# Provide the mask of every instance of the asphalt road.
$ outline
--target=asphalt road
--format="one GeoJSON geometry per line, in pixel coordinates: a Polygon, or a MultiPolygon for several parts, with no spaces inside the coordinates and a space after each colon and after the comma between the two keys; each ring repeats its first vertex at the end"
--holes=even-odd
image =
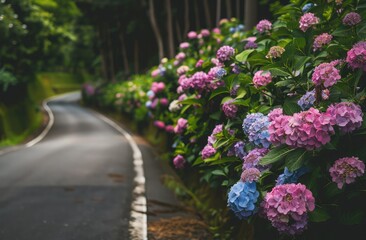
{"type": "Polygon", "coordinates": [[[60,100],[54,100],[48,104],[55,117],[54,125],[44,139],[32,147],[24,147],[0,156],[0,240],[116,240],[129,239],[128,229],[133,181],[134,174],[131,148],[124,137],[90,111],[79,106],[75,101],[79,98],[79,94],[72,94],[60,100]]]}

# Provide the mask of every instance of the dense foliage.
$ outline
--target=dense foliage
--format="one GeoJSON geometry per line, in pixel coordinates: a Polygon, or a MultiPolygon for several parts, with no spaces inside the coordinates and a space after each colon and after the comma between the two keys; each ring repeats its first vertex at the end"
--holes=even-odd
{"type": "MultiPolygon", "coordinates": [[[[232,239],[241,222],[251,223],[255,229],[255,239],[293,238],[306,239],[339,239],[344,236],[354,236],[358,233],[365,233],[366,209],[364,204],[366,179],[364,174],[366,157],[364,146],[366,130],[365,116],[366,56],[366,4],[355,0],[314,1],[292,0],[288,5],[275,7],[273,20],[262,19],[252,31],[243,31],[243,26],[235,19],[221,20],[219,28],[188,33],[186,42],[181,43],[175,59],[164,59],[145,76],[146,84],[134,80],[93,92],[94,98],[103,96],[104,101],[129,113],[133,110],[142,113],[146,111],[147,115],[131,114],[133,118],[146,121],[154,121],[154,125],[173,139],[170,156],[178,174],[187,182],[194,172],[199,174],[201,188],[208,185],[215,194],[220,196],[230,210],[227,214],[231,217],[225,227],[233,230],[228,238],[232,239]],[[144,87],[153,80],[148,91],[144,87]]],[[[250,231],[246,224],[245,230],[250,231]]]]}

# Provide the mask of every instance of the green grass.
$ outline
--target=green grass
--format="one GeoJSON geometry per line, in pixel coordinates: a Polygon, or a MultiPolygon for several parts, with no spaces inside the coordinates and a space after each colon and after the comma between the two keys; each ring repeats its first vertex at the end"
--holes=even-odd
{"type": "Polygon", "coordinates": [[[40,106],[43,100],[47,98],[55,95],[73,91],[80,90],[82,82],[82,78],[79,77],[72,74],[60,72],[45,72],[37,74],[37,75],[35,80],[28,85],[28,96],[24,102],[20,102],[11,106],[7,106],[1,103],[0,104],[0,147],[15,145],[23,142],[38,130],[42,126],[43,116],[40,106]]]}

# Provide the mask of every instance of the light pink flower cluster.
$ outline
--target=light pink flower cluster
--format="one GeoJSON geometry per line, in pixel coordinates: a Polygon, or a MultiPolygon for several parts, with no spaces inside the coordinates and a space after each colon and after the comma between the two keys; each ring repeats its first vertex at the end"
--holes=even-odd
{"type": "Polygon", "coordinates": [[[153,82],[151,86],[151,90],[156,94],[163,91],[165,88],[165,86],[164,82],[153,82]]]}
{"type": "Polygon", "coordinates": [[[216,136],[217,134],[222,132],[223,130],[223,124],[219,124],[217,125],[216,125],[211,134],[208,138],[206,146],[202,149],[201,153],[202,159],[205,159],[210,157],[216,153],[216,149],[213,146],[216,141],[216,136]]]}
{"type": "Polygon", "coordinates": [[[179,52],[175,57],[175,59],[179,61],[183,61],[184,60],[186,56],[185,53],[181,52],[179,52]]]}
{"type": "Polygon", "coordinates": [[[254,75],[253,80],[252,80],[255,87],[258,88],[262,86],[266,86],[267,85],[272,81],[272,77],[270,72],[268,71],[264,72],[263,70],[258,70],[254,75]]]}
{"type": "Polygon", "coordinates": [[[334,130],[332,124],[332,116],[327,113],[321,113],[318,109],[310,108],[309,110],[296,113],[292,116],[284,115],[279,115],[271,121],[268,129],[270,136],[270,141],[275,145],[285,144],[292,147],[304,148],[308,150],[312,150],[323,146],[331,140],[330,136],[334,134],[334,130]]]}
{"type": "Polygon", "coordinates": [[[154,126],[155,126],[160,129],[165,129],[165,123],[163,121],[157,120],[155,121],[154,122],[154,126]]]}
{"type": "Polygon", "coordinates": [[[291,183],[293,184],[287,184],[279,185],[274,187],[271,192],[267,193],[262,204],[264,214],[272,224],[280,232],[286,234],[293,235],[302,233],[307,227],[307,213],[315,209],[315,200],[311,191],[307,189],[305,185],[299,183],[297,184],[291,183]]]}
{"type": "Polygon", "coordinates": [[[363,175],[365,170],[365,165],[363,161],[356,157],[344,157],[346,158],[341,158],[335,161],[334,165],[329,169],[330,176],[332,177],[332,181],[337,184],[338,189],[342,189],[344,184],[349,184],[355,182],[355,179],[363,175]]]}
{"type": "Polygon", "coordinates": [[[313,51],[316,51],[320,49],[324,46],[328,44],[329,44],[333,37],[333,36],[327,33],[323,33],[323,34],[316,36],[316,37],[313,44],[313,51]]]}
{"type": "Polygon", "coordinates": [[[283,47],[279,46],[272,46],[266,56],[266,58],[276,58],[281,57],[281,56],[285,51],[285,49],[283,47]]]}
{"type": "Polygon", "coordinates": [[[194,31],[190,31],[190,33],[189,31],[187,35],[189,39],[196,39],[197,37],[197,33],[194,31]]]}
{"type": "Polygon", "coordinates": [[[300,19],[299,24],[300,22],[300,29],[304,32],[305,32],[311,27],[314,25],[319,23],[319,18],[317,17],[312,13],[305,13],[300,19]]]}
{"type": "Polygon", "coordinates": [[[260,33],[264,33],[270,31],[272,28],[272,23],[269,21],[265,19],[264,19],[260,21],[259,21],[257,25],[256,26],[257,31],[260,33]]]}
{"type": "Polygon", "coordinates": [[[236,112],[237,114],[238,109],[237,105],[233,104],[233,100],[234,102],[233,98],[232,100],[230,100],[226,102],[222,105],[222,111],[224,112],[225,116],[229,118],[233,118],[236,117],[236,112]]]}
{"type": "Polygon", "coordinates": [[[322,63],[315,68],[312,76],[312,80],[315,85],[319,85],[323,84],[326,88],[331,86],[335,84],[338,80],[342,79],[338,69],[333,66],[332,64],[328,63],[322,63]]]}
{"type": "Polygon", "coordinates": [[[344,25],[348,26],[352,26],[356,25],[362,21],[361,17],[358,13],[354,12],[351,12],[349,13],[344,17],[342,21],[344,25]]]}
{"type": "Polygon", "coordinates": [[[190,44],[187,42],[183,42],[179,44],[181,45],[179,46],[181,49],[185,49],[189,48],[190,44]]]}
{"type": "Polygon", "coordinates": [[[263,166],[259,164],[260,159],[264,156],[269,152],[269,149],[265,148],[254,148],[243,158],[243,162],[242,169],[243,171],[247,169],[254,168],[256,168],[261,171],[268,169],[268,166],[263,166]]]}
{"type": "Polygon", "coordinates": [[[177,74],[180,76],[184,74],[189,71],[189,67],[185,65],[181,66],[177,69],[177,74]]]}
{"type": "Polygon", "coordinates": [[[207,29],[202,29],[200,33],[202,37],[206,37],[210,36],[210,31],[207,29]]]}
{"type": "Polygon", "coordinates": [[[346,62],[354,69],[360,68],[361,69],[364,71],[366,71],[366,41],[362,41],[357,43],[347,52],[347,55],[346,62]]]}
{"type": "Polygon", "coordinates": [[[261,174],[261,172],[256,168],[248,168],[243,171],[241,175],[241,180],[244,182],[250,182],[257,181],[259,178],[261,174]]]}
{"type": "Polygon", "coordinates": [[[329,106],[326,112],[333,118],[333,124],[338,126],[342,134],[343,133],[349,133],[360,127],[361,127],[363,119],[362,120],[363,114],[361,108],[361,107],[351,102],[340,102],[342,103],[333,104],[329,106]]]}
{"type": "Polygon", "coordinates": [[[186,162],[185,158],[181,155],[177,155],[173,160],[173,163],[176,169],[180,169],[184,168],[186,162]]]}
{"type": "Polygon", "coordinates": [[[179,118],[177,122],[177,124],[174,128],[174,132],[177,134],[179,134],[183,133],[185,129],[186,129],[188,125],[188,121],[187,120],[183,118],[179,118]]]}
{"type": "Polygon", "coordinates": [[[201,59],[200,59],[196,62],[195,67],[198,68],[202,67],[202,64],[205,62],[201,59]]]}
{"type": "Polygon", "coordinates": [[[224,62],[230,60],[230,59],[235,53],[235,49],[229,46],[221,46],[223,47],[219,48],[216,54],[216,57],[220,62],[224,62]]]}

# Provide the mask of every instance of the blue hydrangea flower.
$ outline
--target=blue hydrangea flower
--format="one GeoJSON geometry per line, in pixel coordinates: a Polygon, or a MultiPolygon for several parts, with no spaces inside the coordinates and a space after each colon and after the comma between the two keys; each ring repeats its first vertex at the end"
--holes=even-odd
{"type": "Polygon", "coordinates": [[[234,148],[235,156],[241,159],[242,159],[248,154],[245,151],[245,143],[242,141],[238,141],[240,142],[235,143],[234,148]]]}
{"type": "Polygon", "coordinates": [[[266,116],[262,116],[261,118],[257,118],[251,125],[248,130],[248,135],[247,133],[250,142],[259,147],[269,148],[270,144],[271,144],[269,140],[270,136],[268,129],[270,123],[268,117],[266,116]]]}
{"type": "Polygon", "coordinates": [[[299,168],[299,169],[294,171],[294,172],[289,171],[289,170],[286,166],[283,174],[279,175],[276,181],[276,186],[279,185],[287,184],[292,183],[297,183],[299,177],[306,173],[308,170],[307,168],[303,167],[299,168]]]}
{"type": "Polygon", "coordinates": [[[313,3],[308,3],[304,5],[302,9],[303,14],[304,13],[309,11],[314,5],[313,3]]]}
{"type": "Polygon", "coordinates": [[[298,100],[297,104],[303,109],[301,110],[306,110],[310,109],[313,105],[316,99],[315,98],[315,90],[307,92],[298,100]]]}
{"type": "Polygon", "coordinates": [[[237,30],[240,31],[244,30],[244,27],[246,27],[242,24],[240,24],[237,26],[237,30]]]}
{"type": "Polygon", "coordinates": [[[152,103],[151,101],[147,101],[145,104],[146,107],[149,108],[150,108],[150,107],[152,103]]]}
{"type": "Polygon", "coordinates": [[[231,33],[235,33],[236,32],[236,28],[232,27],[230,27],[229,32],[231,33]]]}
{"type": "Polygon", "coordinates": [[[243,123],[242,125],[244,133],[247,135],[249,134],[249,129],[252,124],[258,119],[263,117],[265,116],[261,113],[251,113],[253,114],[248,114],[244,120],[243,119],[243,123]]]}
{"type": "Polygon", "coordinates": [[[235,214],[239,219],[247,219],[258,211],[255,205],[259,197],[259,193],[256,188],[256,182],[245,182],[239,181],[231,187],[230,191],[228,194],[228,205],[235,214]]]}
{"type": "Polygon", "coordinates": [[[226,70],[222,68],[221,68],[217,70],[216,74],[216,78],[221,79],[227,74],[226,70]]]}
{"type": "Polygon", "coordinates": [[[155,93],[151,90],[150,90],[146,93],[149,98],[153,98],[155,95],[155,93]]]}
{"type": "Polygon", "coordinates": [[[166,72],[166,68],[161,66],[159,66],[159,72],[161,76],[164,76],[166,72]]]}

